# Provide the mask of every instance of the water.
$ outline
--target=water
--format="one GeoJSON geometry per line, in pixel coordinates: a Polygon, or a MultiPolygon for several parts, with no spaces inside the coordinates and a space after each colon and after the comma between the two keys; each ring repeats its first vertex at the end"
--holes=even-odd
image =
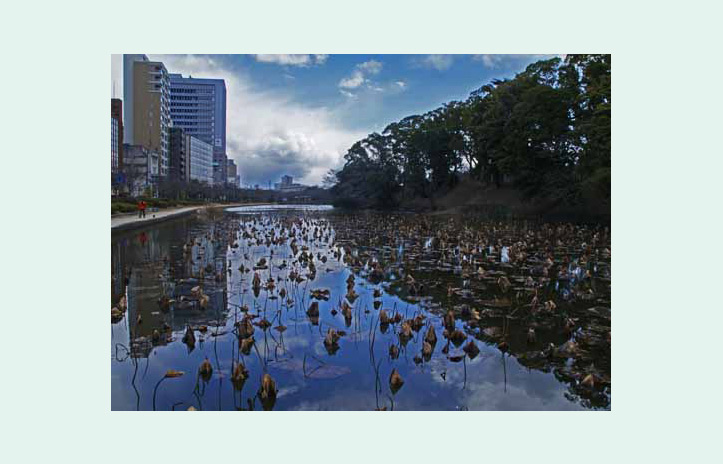
{"type": "Polygon", "coordinates": [[[549,410],[610,409],[610,232],[600,227],[517,222],[495,223],[461,217],[340,213],[328,207],[239,208],[192,215],[145,229],[112,234],[112,308],[125,298],[127,310],[111,322],[112,410],[262,410],[549,410]],[[254,345],[239,336],[245,315],[252,315],[254,345]],[[259,394],[263,375],[268,373],[275,384],[276,397],[259,394]],[[423,356],[424,339],[431,325],[438,340],[423,356]],[[234,382],[233,371],[239,361],[249,373],[244,382],[234,382]],[[397,391],[390,384],[390,374],[396,368],[404,383],[397,391]],[[444,337],[444,317],[449,308],[455,311],[454,321],[444,337]],[[399,323],[380,324],[382,309],[391,317],[399,313],[399,323]],[[341,335],[336,343],[324,344],[330,328],[341,335]],[[198,375],[204,359],[211,363],[211,375],[198,375]],[[191,347],[183,340],[189,326],[196,341],[191,347]],[[319,318],[306,314],[313,302],[318,303],[319,318]],[[253,289],[254,273],[259,275],[261,288],[253,289]],[[503,246],[510,263],[501,263],[503,246]],[[390,347],[396,347],[398,358],[390,355],[390,347]],[[166,376],[170,369],[184,374],[166,376]],[[527,340],[532,327],[535,340],[527,340]]]}

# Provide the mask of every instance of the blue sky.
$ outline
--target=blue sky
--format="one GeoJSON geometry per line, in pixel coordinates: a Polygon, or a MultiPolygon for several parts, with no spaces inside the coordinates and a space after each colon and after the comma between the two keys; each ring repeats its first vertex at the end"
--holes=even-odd
{"type": "MultiPolygon", "coordinates": [[[[227,152],[239,165],[243,184],[266,184],[276,182],[282,174],[290,174],[303,183],[317,184],[329,168],[338,168],[342,165],[344,152],[357,140],[374,131],[380,131],[390,123],[410,115],[424,113],[452,100],[464,100],[474,90],[494,79],[507,78],[522,70],[530,63],[550,56],[536,55],[150,55],[150,59],[163,61],[170,72],[199,77],[225,78],[227,87],[227,152]]],[[[115,54],[112,58],[112,86],[120,96],[122,87],[120,56],[115,54]]]]}

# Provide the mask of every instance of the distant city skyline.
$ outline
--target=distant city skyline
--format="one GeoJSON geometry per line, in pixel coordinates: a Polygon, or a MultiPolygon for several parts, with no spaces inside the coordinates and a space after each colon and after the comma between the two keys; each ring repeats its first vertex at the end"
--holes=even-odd
{"type": "MultiPolygon", "coordinates": [[[[243,185],[266,185],[277,182],[284,175],[291,175],[302,184],[318,185],[329,168],[341,168],[343,156],[353,143],[374,131],[381,131],[390,123],[410,115],[424,113],[452,100],[465,100],[470,92],[493,80],[512,77],[533,62],[553,55],[150,55],[150,60],[163,62],[170,74],[181,74],[185,77],[223,79],[227,89],[226,151],[228,158],[234,160],[243,185]]],[[[112,55],[111,95],[122,99],[122,55],[112,55]]]]}

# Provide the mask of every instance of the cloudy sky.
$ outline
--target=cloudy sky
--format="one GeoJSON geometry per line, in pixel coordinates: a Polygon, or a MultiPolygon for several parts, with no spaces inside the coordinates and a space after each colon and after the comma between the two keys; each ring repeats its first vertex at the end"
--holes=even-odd
{"type": "MultiPolygon", "coordinates": [[[[541,55],[150,55],[150,59],[164,62],[170,72],[201,77],[225,79],[227,88],[227,155],[238,163],[243,185],[259,184],[265,187],[279,181],[280,175],[291,174],[297,182],[317,185],[328,169],[342,166],[344,153],[356,141],[374,131],[381,131],[390,123],[410,115],[424,113],[452,100],[465,100],[471,92],[495,78],[511,77],[532,62],[545,57],[541,55]]],[[[122,97],[122,55],[112,55],[111,92],[122,97]]]]}

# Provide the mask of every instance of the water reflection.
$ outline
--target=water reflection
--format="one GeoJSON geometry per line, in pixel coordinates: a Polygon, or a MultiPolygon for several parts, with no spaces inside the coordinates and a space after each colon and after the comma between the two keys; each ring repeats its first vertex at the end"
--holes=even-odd
{"type": "Polygon", "coordinates": [[[460,219],[365,214],[346,215],[331,211],[285,209],[210,213],[187,217],[138,232],[123,232],[112,235],[112,307],[124,300],[127,307],[120,321],[112,324],[112,409],[175,410],[323,409],[344,410],[578,409],[610,407],[609,231],[602,228],[519,223],[496,224],[460,219]],[[391,381],[395,371],[403,383],[391,381]]]}

